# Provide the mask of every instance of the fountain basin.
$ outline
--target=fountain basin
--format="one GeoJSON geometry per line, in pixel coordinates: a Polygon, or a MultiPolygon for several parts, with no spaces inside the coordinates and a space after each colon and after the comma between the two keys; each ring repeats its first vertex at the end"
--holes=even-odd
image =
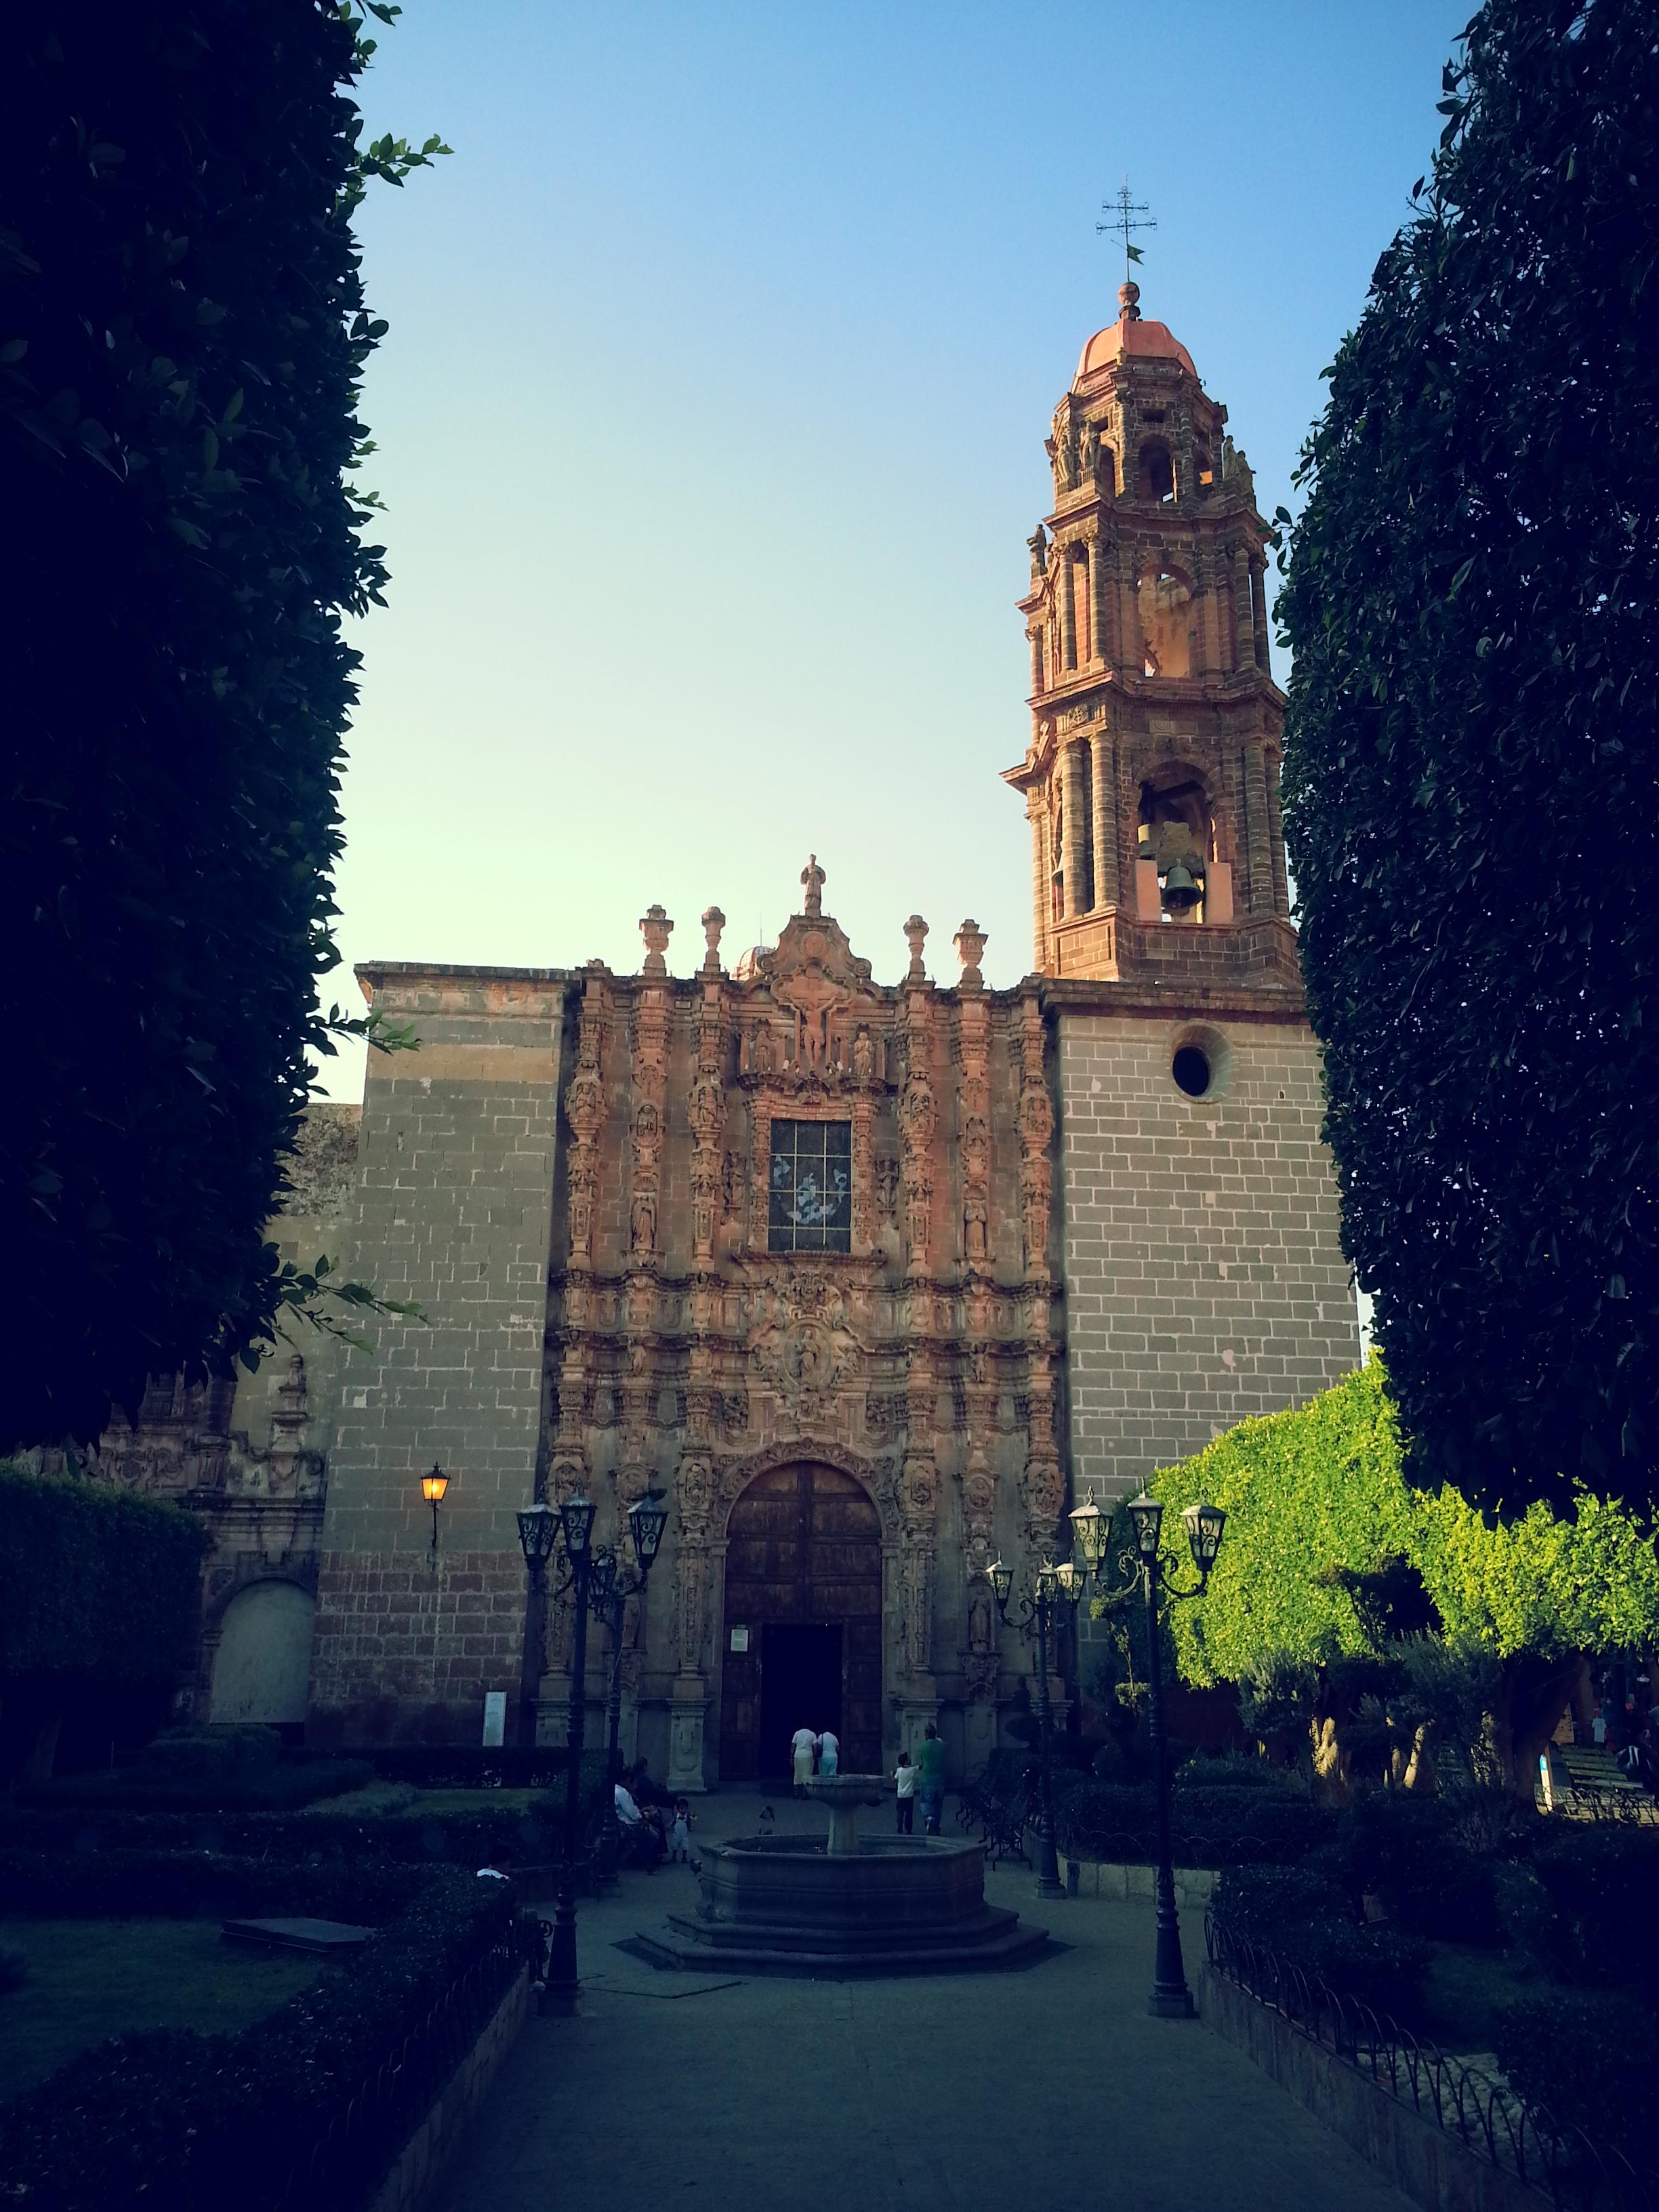
{"type": "Polygon", "coordinates": [[[704,1846],[697,1911],[670,1916],[665,1932],[639,1938],[629,1948],[661,1966],[694,1970],[833,1978],[992,1971],[1030,1964],[1048,1947],[1046,1929],[1021,1925],[1018,1913],[987,1905],[983,1894],[984,1856],[978,1843],[933,1838],[863,1838],[855,1850],[836,1853],[811,1838],[765,1836],[704,1846]]]}

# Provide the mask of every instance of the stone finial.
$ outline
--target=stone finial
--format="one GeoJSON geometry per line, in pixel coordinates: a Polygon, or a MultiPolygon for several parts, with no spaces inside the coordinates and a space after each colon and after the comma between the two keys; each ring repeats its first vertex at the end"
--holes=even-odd
{"type": "Polygon", "coordinates": [[[988,939],[987,933],[981,930],[976,921],[970,918],[963,921],[953,940],[963,970],[960,981],[962,988],[978,989],[983,987],[983,977],[980,965],[988,939]]]}
{"type": "Polygon", "coordinates": [[[807,867],[801,872],[800,880],[805,890],[803,913],[809,916],[822,916],[822,888],[826,879],[825,872],[818,866],[815,854],[810,854],[807,867]]]}
{"type": "Polygon", "coordinates": [[[717,905],[711,905],[701,916],[707,947],[702,966],[704,974],[717,975],[720,972],[720,937],[726,918],[717,905]]]}
{"type": "Polygon", "coordinates": [[[910,956],[906,981],[916,982],[927,980],[923,956],[923,947],[928,933],[928,926],[921,916],[913,914],[903,926],[910,956]]]}
{"type": "Polygon", "coordinates": [[[638,924],[647,949],[642,972],[653,975],[662,975],[667,973],[665,952],[675,924],[666,915],[665,908],[659,903],[653,903],[638,924]]]}
{"type": "Polygon", "coordinates": [[[1139,299],[1141,291],[1137,283],[1131,278],[1118,289],[1121,319],[1132,321],[1140,319],[1139,299]]]}

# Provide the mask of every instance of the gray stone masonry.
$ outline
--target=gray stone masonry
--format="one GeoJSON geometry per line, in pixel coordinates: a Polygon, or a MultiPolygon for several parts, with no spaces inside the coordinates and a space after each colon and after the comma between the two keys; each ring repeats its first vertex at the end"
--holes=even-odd
{"type": "Polygon", "coordinates": [[[486,1688],[516,1690],[523,1572],[514,1515],[532,1495],[543,1413],[547,1279],[552,1232],[565,977],[553,970],[490,975],[399,965],[360,970],[374,1005],[419,1036],[417,1051],[371,1055],[362,1118],[356,1261],[383,1295],[418,1304],[426,1320],[372,1322],[373,1351],[352,1352],[344,1373],[324,1533],[310,1704],[318,1735],[356,1738],[388,1731],[476,1740],[486,1688]],[[435,1461],[451,1478],[440,1515],[438,1576],[447,1613],[442,1668],[432,1668],[430,1612],[410,1602],[426,1565],[432,1521],[418,1486],[435,1461]],[[372,1622],[364,1601],[371,1593],[389,1601],[372,1622]],[[428,1697],[410,1697],[424,1672],[428,1697]]]}
{"type": "Polygon", "coordinates": [[[1058,1021],[1068,1389],[1073,1487],[1096,1483],[1102,1498],[1133,1493],[1158,1467],[1191,1454],[1237,1422],[1296,1405],[1339,1380],[1360,1358],[1355,1300],[1340,1243],[1336,1176],[1320,1133],[1322,1102],[1317,1044],[1303,1018],[1218,1018],[1203,1026],[1146,1013],[1092,1013],[1061,1009],[1058,1021]],[[1215,1089],[1203,1099],[1187,1097],[1170,1072],[1176,1045],[1201,1034],[1218,1070],[1215,1089]]]}

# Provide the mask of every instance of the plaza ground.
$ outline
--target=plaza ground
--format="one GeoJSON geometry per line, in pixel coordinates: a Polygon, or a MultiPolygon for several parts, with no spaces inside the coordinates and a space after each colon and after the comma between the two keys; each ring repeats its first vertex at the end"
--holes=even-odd
{"type": "MultiPolygon", "coordinates": [[[[1104,2203],[1140,2212],[1406,2212],[1403,2198],[1241,2056],[1194,2022],[1153,2021],[1145,2012],[1153,1935],[1150,1907],[1079,1899],[1038,1905],[1030,1872],[1019,1867],[988,1872],[988,1897],[1047,1928],[1067,1948],[1027,1971],[1006,1974],[842,1983],[658,1973],[614,1946],[694,1901],[695,1879],[683,1868],[626,1875],[619,1895],[580,1908],[584,2010],[579,2018],[533,2018],[507,2063],[447,2179],[441,2212],[545,2212],[554,2205],[619,2212],[672,2201],[737,2212],[801,2212],[900,2204],[929,2212],[1004,2212],[1029,2203],[1104,2203]]],[[[707,1799],[700,1809],[699,1841],[755,1831],[761,1799],[732,1793],[707,1799]]],[[[792,1803],[786,1791],[770,1798],[780,1829],[825,1830],[822,1810],[792,1803]]],[[[1191,1916],[1182,1927],[1190,1976],[1202,1956],[1202,1923],[1191,1916]]]]}

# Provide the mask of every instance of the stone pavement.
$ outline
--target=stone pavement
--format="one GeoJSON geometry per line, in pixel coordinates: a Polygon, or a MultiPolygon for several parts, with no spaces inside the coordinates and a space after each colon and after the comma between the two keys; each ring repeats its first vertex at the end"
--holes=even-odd
{"type": "MultiPolygon", "coordinates": [[[[1025,1869],[988,1872],[987,1896],[1044,1926],[1067,1948],[1024,1972],[881,1982],[837,1983],[659,1974],[613,1946],[694,1900],[694,1878],[683,1869],[626,1875],[618,1897],[580,1906],[585,2008],[581,2017],[532,2019],[448,2175],[441,2212],[641,2212],[665,2202],[727,2212],[826,2212],[901,2204],[919,2212],[1016,2212],[1026,2203],[1099,2203],[1144,2212],[1407,2212],[1407,2201],[1244,2058],[1194,2023],[1152,2021],[1144,2010],[1153,1940],[1149,1906],[1082,1899],[1039,1904],[1025,1869]]],[[[698,1838],[756,1832],[759,1800],[730,1792],[702,1801],[698,1838]]],[[[770,1799],[780,1830],[824,1830],[822,1809],[792,1803],[786,1791],[770,1799]]],[[[1182,1923],[1189,1971],[1202,1955],[1201,1923],[1182,1923]]]]}

